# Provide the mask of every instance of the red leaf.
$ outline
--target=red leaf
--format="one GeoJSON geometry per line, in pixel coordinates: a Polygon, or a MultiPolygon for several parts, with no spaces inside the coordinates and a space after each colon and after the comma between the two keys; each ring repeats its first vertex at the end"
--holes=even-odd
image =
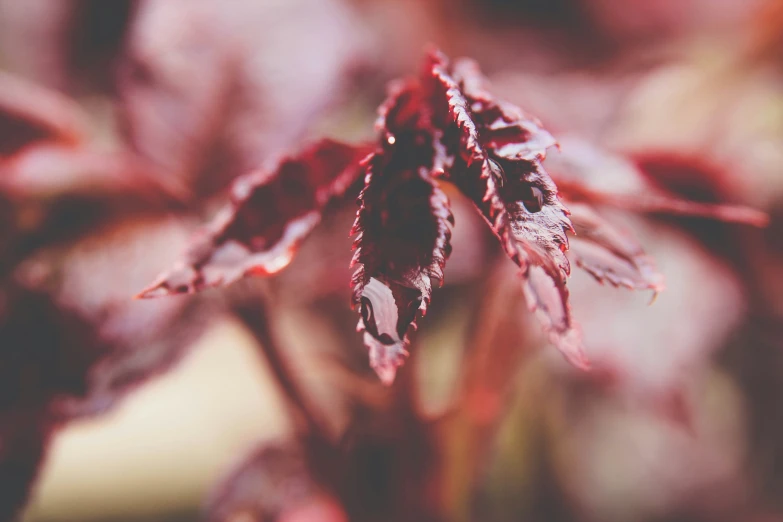
{"type": "Polygon", "coordinates": [[[569,360],[580,366],[587,366],[578,330],[571,318],[566,280],[570,267],[564,253],[568,247],[566,232],[571,229],[568,212],[558,199],[557,188],[541,165],[548,147],[555,145],[554,139],[537,121],[514,106],[494,99],[483,87],[483,79],[475,63],[469,60],[459,60],[451,70],[444,56],[433,52],[427,70],[433,80],[436,112],[445,133],[449,151],[458,155],[452,168],[448,169],[450,178],[476,205],[501,241],[507,253],[522,269],[525,296],[531,309],[535,310],[555,343],[569,360]]]}
{"type": "Polygon", "coordinates": [[[86,126],[85,117],[78,106],[66,97],[62,95],[8,74],[0,72],[0,161],[9,158],[29,146],[45,142],[59,142],[73,146],[83,140],[86,126]]]}
{"type": "Polygon", "coordinates": [[[46,295],[27,291],[14,285],[2,285],[0,289],[0,520],[15,520],[15,515],[25,504],[45,453],[53,420],[50,414],[51,399],[56,394],[64,393],[83,394],[83,364],[87,345],[93,346],[83,323],[66,314],[57,314],[56,309],[46,295]]]}
{"type": "Polygon", "coordinates": [[[294,444],[260,446],[227,476],[222,481],[214,491],[207,507],[207,520],[214,522],[229,522],[239,520],[251,522],[261,522],[283,520],[309,520],[325,522],[344,522],[346,518],[342,511],[324,492],[311,475],[304,449],[294,444]],[[316,518],[300,518],[306,513],[316,518]]]}
{"type": "Polygon", "coordinates": [[[769,217],[766,213],[746,206],[740,205],[705,203],[682,199],[657,192],[651,187],[652,193],[648,192],[632,194],[621,194],[593,189],[578,182],[560,180],[558,176],[558,183],[564,197],[570,201],[585,201],[599,205],[604,205],[638,213],[663,214],[706,218],[729,223],[736,223],[759,227],[766,227],[769,222],[769,217]]]}
{"type": "MultiPolygon", "coordinates": [[[[730,268],[711,255],[686,235],[670,227],[658,225],[631,218],[627,225],[642,242],[666,275],[667,289],[652,308],[643,306],[644,298],[629,292],[618,292],[612,288],[597,288],[589,278],[573,278],[570,282],[575,315],[579,319],[585,340],[591,349],[592,377],[579,374],[578,378],[595,383],[596,374],[611,377],[612,394],[632,397],[636,401],[658,408],[663,398],[687,383],[697,382],[704,376],[700,373],[716,350],[722,347],[740,322],[745,308],[741,285],[730,268]],[[607,328],[607,317],[613,318],[615,327],[607,328]]],[[[576,227],[579,207],[573,206],[576,227]]]]}
{"type": "Polygon", "coordinates": [[[360,208],[352,231],[355,235],[353,264],[360,265],[353,276],[354,306],[359,306],[362,317],[358,325],[370,354],[370,363],[384,383],[392,384],[398,367],[405,361],[409,327],[415,328],[418,313],[425,314],[434,287],[442,284],[444,264],[450,253],[450,226],[453,222],[448,200],[432,177],[433,172],[442,168],[434,138],[424,118],[421,94],[416,83],[398,87],[381,109],[381,116],[378,123],[382,135],[380,145],[368,161],[365,186],[359,197],[360,208]]]}
{"type": "Polygon", "coordinates": [[[214,310],[208,310],[203,299],[142,302],[128,299],[132,288],[148,277],[155,264],[169,260],[186,238],[183,228],[174,220],[147,219],[142,221],[105,224],[102,230],[69,245],[44,247],[19,265],[11,278],[0,286],[0,413],[44,411],[49,421],[63,421],[104,411],[131,389],[170,367],[178,361],[206,325],[214,310]]]}
{"type": "Polygon", "coordinates": [[[652,259],[647,256],[638,242],[629,234],[616,228],[605,220],[594,210],[586,204],[579,203],[570,205],[571,213],[570,218],[577,236],[570,241],[570,253],[577,265],[585,270],[601,283],[606,281],[615,286],[624,286],[631,289],[651,289],[657,294],[663,289],[663,278],[656,270],[652,259]]]}
{"type": "MultiPolygon", "coordinates": [[[[15,255],[3,255],[0,271],[0,520],[9,520],[23,503],[45,450],[51,430],[74,418],[102,413],[111,407],[129,391],[149,378],[168,369],[181,358],[213,314],[208,312],[203,300],[143,302],[128,300],[132,288],[151,276],[148,272],[150,265],[166,261],[173,249],[186,238],[181,227],[169,220],[151,219],[140,220],[137,213],[133,222],[103,222],[100,230],[67,245],[39,243],[33,255],[17,265],[15,255]]],[[[19,230],[12,240],[27,244],[31,230],[19,230]]],[[[9,210],[10,220],[15,220],[13,207],[0,205],[0,211],[9,210]]]]}
{"type": "Polygon", "coordinates": [[[232,201],[192,243],[183,262],[159,277],[157,281],[138,295],[143,298],[182,293],[190,293],[209,287],[227,285],[245,276],[274,274],[287,266],[300,244],[321,219],[321,214],[328,205],[341,198],[360,173],[358,163],[369,152],[365,146],[353,146],[323,139],[297,156],[285,159],[273,169],[254,172],[237,179],[232,190],[232,201]]]}

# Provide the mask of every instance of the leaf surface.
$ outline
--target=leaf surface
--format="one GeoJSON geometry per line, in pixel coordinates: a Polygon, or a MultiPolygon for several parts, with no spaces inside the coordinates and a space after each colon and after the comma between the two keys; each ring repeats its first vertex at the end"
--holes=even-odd
{"type": "Polygon", "coordinates": [[[212,522],[229,522],[239,520],[250,522],[315,520],[327,522],[345,522],[347,518],[338,505],[315,480],[310,471],[305,449],[294,443],[281,443],[274,445],[262,445],[257,448],[227,476],[217,486],[211,496],[206,509],[206,519],[212,522]]]}
{"type": "Polygon", "coordinates": [[[232,188],[231,201],[195,239],[190,246],[184,260],[138,295],[143,298],[194,292],[208,287],[225,286],[245,276],[274,274],[287,266],[302,241],[320,221],[322,212],[332,203],[340,199],[360,174],[359,163],[369,150],[362,146],[353,146],[330,140],[323,140],[313,145],[298,155],[285,159],[272,169],[256,171],[237,179],[232,188]]]}
{"type": "Polygon", "coordinates": [[[409,83],[397,87],[381,110],[378,126],[381,132],[380,145],[368,160],[365,186],[359,197],[360,207],[353,227],[355,255],[352,263],[358,267],[352,279],[354,304],[361,311],[359,330],[364,332],[364,341],[369,350],[370,363],[385,384],[393,382],[398,367],[403,364],[407,351],[409,329],[415,329],[418,313],[424,314],[431,299],[433,287],[441,286],[443,279],[443,268],[451,250],[450,242],[453,220],[448,199],[432,176],[435,171],[442,171],[442,162],[432,130],[428,127],[421,94],[417,84],[409,83]]]}
{"type": "Polygon", "coordinates": [[[577,265],[589,273],[600,283],[607,282],[616,287],[621,286],[631,289],[649,289],[656,293],[663,289],[663,277],[656,271],[653,261],[644,251],[640,243],[630,234],[617,228],[608,222],[591,207],[583,203],[570,204],[571,218],[577,236],[571,239],[569,253],[577,265]]]}
{"type": "Polygon", "coordinates": [[[425,72],[431,81],[435,120],[445,135],[446,149],[454,155],[454,163],[448,171],[449,177],[475,204],[501,242],[507,254],[521,269],[524,293],[530,308],[535,311],[553,341],[569,360],[580,366],[587,366],[578,329],[571,318],[566,280],[571,268],[564,252],[569,248],[566,232],[572,229],[567,210],[559,200],[556,185],[540,164],[546,158],[546,149],[557,143],[537,120],[514,106],[493,97],[484,87],[484,79],[475,63],[465,59],[456,61],[452,69],[443,55],[433,52],[425,72]]]}

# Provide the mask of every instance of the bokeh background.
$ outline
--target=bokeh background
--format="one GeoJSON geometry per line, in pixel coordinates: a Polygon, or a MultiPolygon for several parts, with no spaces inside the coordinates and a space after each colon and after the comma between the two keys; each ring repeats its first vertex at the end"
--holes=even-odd
{"type": "Polygon", "coordinates": [[[218,484],[255,448],[284,448],[301,443],[301,423],[258,322],[273,328],[281,357],[323,431],[347,453],[330,465],[354,470],[345,484],[306,486],[299,464],[273,456],[242,484],[264,509],[236,512],[225,520],[299,520],[610,521],[713,521],[762,522],[783,518],[783,1],[768,0],[0,0],[0,70],[63,94],[89,115],[88,152],[36,151],[19,161],[0,192],[26,209],[24,224],[50,219],[73,232],[31,249],[21,272],[51,282],[54,294],[90,316],[128,345],[123,367],[157,369],[122,399],[91,398],[90,414],[56,431],[23,519],[28,522],[201,520],[218,484]],[[479,61],[495,92],[539,117],[562,144],[545,162],[547,169],[588,169],[596,183],[609,188],[641,186],[639,178],[694,200],[745,205],[768,212],[772,222],[764,229],[691,218],[612,216],[638,237],[666,278],[666,290],[650,305],[650,294],[601,286],[576,269],[570,282],[574,315],[582,325],[594,371],[586,375],[564,363],[525,309],[515,272],[467,201],[450,191],[456,219],[453,255],[399,382],[387,390],[371,375],[349,303],[351,200],[327,218],[287,270],[269,280],[241,282],[232,288],[159,303],[129,300],[181,254],[190,234],[225,201],[230,180],[324,135],[353,140],[371,139],[375,110],[390,79],[418,73],[425,45],[433,43],[453,57],[469,56],[479,61]],[[101,206],[57,203],[72,194],[100,195],[101,206]],[[134,172],[128,187],[106,189],[105,178],[134,172]]]}

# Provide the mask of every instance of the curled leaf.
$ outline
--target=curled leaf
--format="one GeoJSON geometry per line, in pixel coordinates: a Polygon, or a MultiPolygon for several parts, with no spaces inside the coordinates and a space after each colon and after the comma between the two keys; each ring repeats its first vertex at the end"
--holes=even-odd
{"type": "Polygon", "coordinates": [[[602,283],[606,281],[615,286],[622,286],[632,289],[649,289],[656,293],[663,289],[663,278],[656,270],[651,258],[646,255],[641,245],[629,234],[614,227],[589,206],[581,203],[570,205],[571,214],[570,218],[577,236],[571,239],[570,253],[576,264],[602,283]]]}
{"type": "Polygon", "coordinates": [[[138,295],[143,298],[182,293],[189,293],[209,287],[227,285],[245,276],[274,274],[287,266],[301,242],[320,221],[321,214],[328,205],[341,197],[359,175],[358,163],[368,152],[363,146],[353,146],[330,140],[324,140],[315,144],[297,156],[285,159],[272,169],[257,171],[237,179],[233,186],[231,202],[193,242],[183,261],[170,271],[163,274],[155,283],[138,295]]]}
{"type": "Polygon", "coordinates": [[[128,299],[135,287],[151,277],[156,264],[170,262],[187,240],[186,227],[178,220],[148,216],[141,220],[136,217],[103,224],[102,229],[70,242],[43,246],[16,267],[9,282],[0,289],[0,298],[5,300],[9,315],[0,321],[0,410],[4,408],[19,409],[45,408],[49,420],[63,421],[104,411],[131,390],[153,376],[165,371],[178,362],[207,325],[215,310],[203,298],[184,300],[135,301],[128,299]]]}
{"type": "Polygon", "coordinates": [[[498,237],[510,258],[522,268],[525,295],[531,309],[535,310],[554,342],[571,361],[580,366],[587,364],[582,348],[580,334],[571,317],[566,282],[571,267],[565,255],[568,245],[566,233],[571,227],[567,210],[559,200],[556,186],[541,165],[547,148],[556,144],[554,138],[542,128],[539,122],[516,107],[495,99],[483,86],[484,81],[475,63],[469,60],[458,60],[451,69],[443,55],[432,53],[427,70],[431,79],[437,124],[442,128],[447,141],[446,149],[455,154],[454,164],[449,170],[449,178],[473,201],[498,237]]]}
{"type": "Polygon", "coordinates": [[[365,186],[359,197],[360,206],[352,232],[355,236],[353,264],[359,265],[352,279],[354,305],[360,308],[362,318],[358,324],[370,353],[370,363],[385,384],[393,382],[398,367],[403,364],[407,351],[409,327],[415,328],[418,312],[425,314],[434,287],[443,282],[443,268],[450,251],[450,226],[453,222],[448,199],[432,177],[433,170],[442,169],[433,135],[423,118],[421,94],[416,83],[400,87],[382,108],[379,126],[382,131],[381,143],[367,163],[365,186]]]}

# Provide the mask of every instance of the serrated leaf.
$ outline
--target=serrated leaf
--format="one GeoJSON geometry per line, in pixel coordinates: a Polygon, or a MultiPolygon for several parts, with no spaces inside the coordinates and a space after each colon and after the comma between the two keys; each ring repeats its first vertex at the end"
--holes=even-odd
{"type": "Polygon", "coordinates": [[[572,229],[567,210],[559,200],[556,186],[541,165],[547,149],[557,143],[537,120],[514,106],[494,98],[483,86],[484,81],[475,63],[469,60],[458,60],[452,69],[443,55],[433,52],[425,73],[432,85],[436,122],[443,130],[447,149],[455,155],[454,164],[447,170],[449,178],[472,200],[500,240],[509,257],[522,268],[523,288],[528,304],[536,313],[553,340],[569,360],[580,366],[587,366],[581,343],[581,336],[571,317],[566,282],[571,267],[564,253],[568,247],[567,231],[572,229]]]}
{"type": "Polygon", "coordinates": [[[359,308],[362,316],[359,325],[370,353],[370,363],[384,383],[391,384],[399,366],[403,364],[407,351],[409,328],[415,328],[417,315],[425,313],[434,287],[442,284],[444,264],[450,253],[450,226],[453,222],[448,200],[431,174],[442,167],[433,134],[426,124],[421,95],[417,85],[412,83],[399,87],[382,107],[379,122],[381,142],[368,162],[365,186],[359,197],[360,208],[352,231],[355,235],[353,264],[359,265],[352,279],[354,306],[359,308]]]}
{"type": "Polygon", "coordinates": [[[570,255],[577,265],[589,273],[600,283],[607,282],[615,286],[621,286],[633,289],[648,289],[657,294],[663,289],[663,277],[656,271],[653,261],[644,251],[641,245],[630,234],[620,230],[608,222],[589,206],[581,203],[570,204],[571,214],[570,218],[577,236],[570,241],[570,255]]]}
{"type": "Polygon", "coordinates": [[[143,298],[193,292],[209,287],[224,286],[250,275],[264,276],[276,273],[287,266],[302,241],[320,221],[322,213],[328,205],[341,198],[360,173],[359,162],[369,152],[364,146],[353,146],[330,140],[322,140],[296,156],[285,159],[270,170],[260,170],[237,179],[233,186],[231,203],[219,213],[209,226],[194,239],[183,261],[171,270],[160,276],[156,282],[138,295],[143,298]]]}

